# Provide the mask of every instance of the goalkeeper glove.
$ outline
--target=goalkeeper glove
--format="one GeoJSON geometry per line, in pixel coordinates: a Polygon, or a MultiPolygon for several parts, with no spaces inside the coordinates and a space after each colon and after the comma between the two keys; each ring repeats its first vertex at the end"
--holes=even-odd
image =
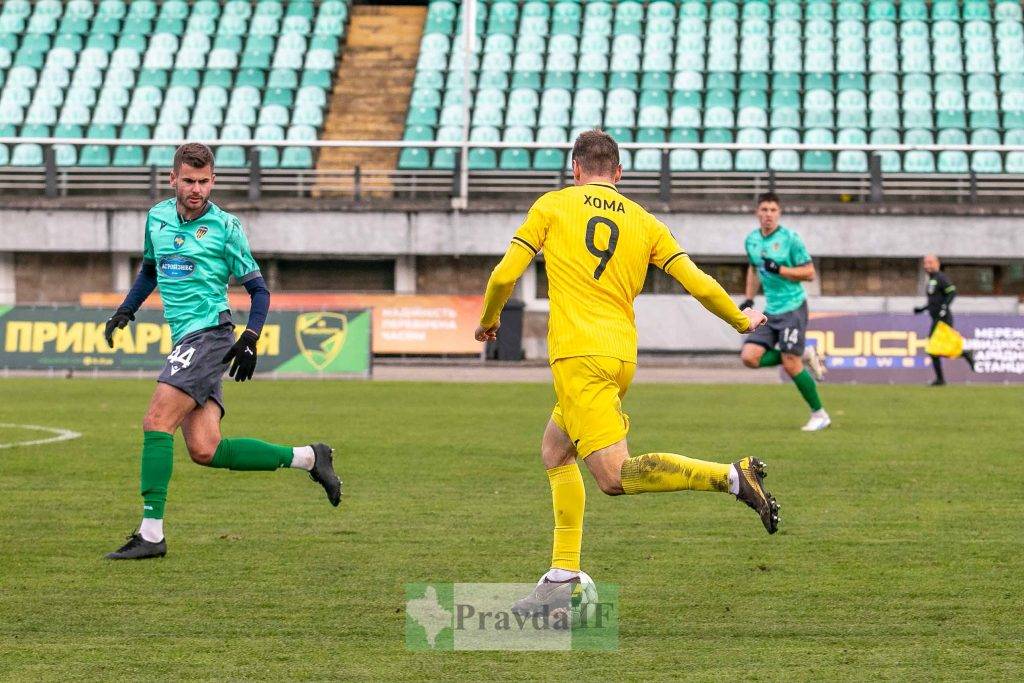
{"type": "Polygon", "coordinates": [[[938,317],[941,319],[946,318],[948,315],[948,310],[947,306],[944,305],[940,308],[938,317]]]}
{"type": "Polygon", "coordinates": [[[918,306],[913,309],[915,314],[919,314],[924,312],[927,310],[927,306],[918,306]]]}
{"type": "Polygon", "coordinates": [[[754,303],[753,299],[748,298],[739,304],[739,308],[741,311],[745,309],[754,307],[754,303]]]}
{"type": "Polygon", "coordinates": [[[225,363],[232,362],[229,371],[229,376],[233,377],[236,382],[243,382],[252,378],[257,362],[257,354],[256,343],[259,337],[250,330],[245,330],[220,362],[225,363]]]}
{"type": "Polygon", "coordinates": [[[769,258],[765,258],[763,262],[763,266],[764,270],[770,273],[779,274],[781,267],[779,263],[769,258]]]}
{"type": "Polygon", "coordinates": [[[113,334],[116,329],[122,329],[126,327],[130,321],[134,321],[135,317],[133,311],[127,307],[123,306],[118,308],[114,314],[107,319],[104,331],[104,337],[110,347],[113,348],[113,334]]]}

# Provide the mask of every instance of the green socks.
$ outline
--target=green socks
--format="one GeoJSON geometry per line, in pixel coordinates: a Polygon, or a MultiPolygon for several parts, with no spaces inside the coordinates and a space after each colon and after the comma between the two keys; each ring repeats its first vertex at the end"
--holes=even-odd
{"type": "Polygon", "coordinates": [[[143,518],[163,519],[169,482],[171,478],[173,463],[173,435],[164,432],[145,431],[141,461],[140,492],[144,501],[143,518]]]}
{"type": "MultiPolygon", "coordinates": [[[[144,500],[143,515],[144,519],[163,519],[168,489],[173,467],[173,435],[164,432],[145,430],[141,462],[140,492],[144,500]]],[[[217,468],[227,468],[238,471],[267,471],[291,466],[293,458],[293,448],[289,446],[280,446],[253,439],[221,439],[210,466],[217,468]]]]}
{"type": "Polygon", "coordinates": [[[229,439],[225,438],[221,440],[209,466],[216,468],[225,468],[237,471],[271,471],[283,467],[288,467],[292,464],[293,454],[293,448],[289,446],[281,446],[249,438],[239,438],[229,439]]]}
{"type": "Polygon", "coordinates": [[[808,370],[804,369],[798,374],[792,378],[802,396],[813,412],[822,409],[822,403],[819,397],[816,385],[808,370]]]}
{"type": "MultiPolygon", "coordinates": [[[[802,396],[813,412],[822,409],[822,404],[818,394],[816,384],[807,369],[805,369],[792,378],[802,396]]],[[[778,349],[769,349],[764,352],[759,362],[759,367],[768,367],[781,365],[782,355],[778,349]]]]}

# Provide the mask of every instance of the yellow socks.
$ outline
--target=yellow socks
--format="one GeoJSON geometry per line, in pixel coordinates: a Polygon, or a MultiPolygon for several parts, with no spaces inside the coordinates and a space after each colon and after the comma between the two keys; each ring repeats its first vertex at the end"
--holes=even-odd
{"type": "Polygon", "coordinates": [[[579,467],[574,463],[546,470],[551,489],[555,524],[551,567],[574,571],[580,571],[580,561],[585,503],[585,490],[582,476],[579,467]]]}
{"type": "Polygon", "coordinates": [[[731,464],[721,464],[698,460],[671,453],[650,453],[626,459],[621,468],[621,483],[625,494],[690,490],[730,492],[729,475],[731,464]]]}
{"type": "MultiPolygon", "coordinates": [[[[730,492],[729,478],[732,465],[701,461],[670,453],[651,453],[627,459],[622,465],[621,474],[622,488],[626,494],[667,491],[696,490],[730,492]]],[[[578,465],[574,463],[546,470],[552,493],[554,528],[551,567],[572,571],[579,571],[586,495],[582,476],[578,465]]]]}

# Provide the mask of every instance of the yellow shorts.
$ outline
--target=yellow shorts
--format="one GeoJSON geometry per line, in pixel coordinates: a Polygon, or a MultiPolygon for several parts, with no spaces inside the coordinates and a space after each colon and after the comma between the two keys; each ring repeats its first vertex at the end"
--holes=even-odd
{"type": "Polygon", "coordinates": [[[622,411],[621,402],[635,373],[637,364],[606,356],[580,356],[560,359],[551,364],[557,401],[550,418],[572,439],[580,457],[585,458],[595,451],[613,444],[625,438],[629,429],[629,416],[622,411]]]}

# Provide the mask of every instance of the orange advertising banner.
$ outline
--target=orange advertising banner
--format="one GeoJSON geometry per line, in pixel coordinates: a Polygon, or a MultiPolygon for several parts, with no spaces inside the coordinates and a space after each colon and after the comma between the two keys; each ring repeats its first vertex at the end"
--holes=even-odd
{"type": "MultiPolygon", "coordinates": [[[[273,292],[272,297],[272,308],[282,310],[300,309],[305,310],[344,308],[371,308],[373,325],[372,348],[375,354],[438,355],[443,354],[480,354],[482,347],[473,337],[482,306],[482,296],[360,294],[273,292]]],[[[80,298],[81,306],[115,308],[123,301],[123,293],[83,293],[80,298]]],[[[247,310],[249,306],[248,294],[242,291],[229,293],[229,304],[233,310],[247,310]]],[[[154,293],[145,304],[145,308],[163,308],[158,294],[154,293]]]]}

